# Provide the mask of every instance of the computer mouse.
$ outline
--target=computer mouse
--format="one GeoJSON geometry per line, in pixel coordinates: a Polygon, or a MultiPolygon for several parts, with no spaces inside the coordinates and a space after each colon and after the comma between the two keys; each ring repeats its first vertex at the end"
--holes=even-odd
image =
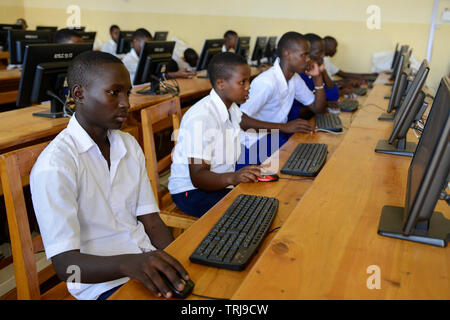
{"type": "Polygon", "coordinates": [[[167,286],[168,286],[172,293],[172,297],[174,298],[183,299],[190,295],[194,287],[194,282],[190,279],[186,281],[180,275],[180,280],[184,285],[184,289],[181,291],[175,288],[170,280],[163,273],[159,272],[160,275],[165,282],[167,286]]]}
{"type": "Polygon", "coordinates": [[[277,181],[279,180],[279,176],[276,174],[268,174],[266,175],[262,175],[264,176],[257,177],[257,180],[261,182],[272,182],[277,181]]]}

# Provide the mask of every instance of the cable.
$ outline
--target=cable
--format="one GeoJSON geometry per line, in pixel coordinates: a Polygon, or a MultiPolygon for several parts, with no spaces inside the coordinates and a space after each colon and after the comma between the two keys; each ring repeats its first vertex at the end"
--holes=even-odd
{"type": "Polygon", "coordinates": [[[280,227],[276,227],[271,230],[266,233],[269,234],[279,230],[280,229],[282,228],[280,227]]]}
{"type": "Polygon", "coordinates": [[[214,300],[231,300],[228,298],[223,298],[211,297],[197,294],[193,293],[191,293],[191,295],[202,298],[214,300]]]}
{"type": "Polygon", "coordinates": [[[387,111],[386,110],[379,106],[373,103],[368,103],[370,104],[366,104],[362,107],[372,106],[370,105],[374,106],[379,109],[383,111],[387,111]]]}
{"type": "Polygon", "coordinates": [[[321,128],[318,128],[317,131],[330,133],[332,134],[339,135],[344,133],[343,131],[341,132],[336,132],[329,130],[321,128]]]}
{"type": "Polygon", "coordinates": [[[304,181],[308,180],[311,181],[314,179],[308,178],[293,178],[279,177],[279,179],[282,179],[296,181],[304,181]]]}
{"type": "Polygon", "coordinates": [[[57,95],[51,91],[47,89],[46,94],[60,102],[63,106],[63,113],[64,117],[71,117],[73,114],[73,112],[67,105],[70,98],[70,95],[68,95],[65,102],[57,95]]]}

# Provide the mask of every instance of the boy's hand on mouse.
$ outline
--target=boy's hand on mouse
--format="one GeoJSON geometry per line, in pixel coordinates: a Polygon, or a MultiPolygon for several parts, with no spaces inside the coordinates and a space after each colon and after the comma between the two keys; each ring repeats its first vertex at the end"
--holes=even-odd
{"type": "Polygon", "coordinates": [[[154,251],[133,255],[127,261],[126,265],[122,267],[124,275],[137,280],[144,284],[149,290],[157,296],[169,298],[172,296],[172,292],[158,272],[163,273],[170,280],[174,287],[181,291],[184,289],[184,285],[180,280],[180,276],[185,280],[189,280],[189,276],[187,272],[179,262],[171,256],[165,252],[160,250],[156,250],[154,251]]]}
{"type": "Polygon", "coordinates": [[[315,127],[308,121],[303,119],[295,119],[283,125],[281,129],[282,132],[287,133],[294,133],[299,132],[308,133],[312,133],[315,131],[315,127]]]}
{"type": "Polygon", "coordinates": [[[261,167],[257,165],[249,165],[235,172],[233,178],[233,185],[236,185],[241,182],[258,182],[257,177],[261,176],[261,167]]]}

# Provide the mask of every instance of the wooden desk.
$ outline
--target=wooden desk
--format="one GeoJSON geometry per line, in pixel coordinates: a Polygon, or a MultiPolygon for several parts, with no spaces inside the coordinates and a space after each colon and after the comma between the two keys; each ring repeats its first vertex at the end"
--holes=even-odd
{"type": "Polygon", "coordinates": [[[2,70],[6,69],[9,63],[9,52],[7,51],[4,51],[0,52],[0,70],[2,70]]]}
{"type": "MultiPolygon", "coordinates": [[[[435,247],[383,237],[377,234],[379,220],[383,205],[404,206],[408,169],[412,158],[379,154],[373,151],[378,140],[386,137],[390,132],[390,128],[360,128],[352,126],[341,144],[313,184],[259,259],[232,298],[237,299],[450,299],[450,249],[435,247]],[[372,266],[380,267],[381,289],[368,289],[367,282],[373,271],[368,273],[367,269],[372,266]]],[[[435,209],[450,218],[450,209],[441,201],[435,209]]],[[[361,124],[356,117],[354,124],[361,124]]]]}
{"type": "MultiPolygon", "coordinates": [[[[306,134],[294,134],[284,146],[267,161],[276,162],[275,158],[279,156],[279,166],[278,173],[281,178],[278,182],[266,183],[241,183],[192,226],[177,238],[165,251],[172,255],[182,263],[195,283],[194,293],[207,296],[222,298],[230,298],[241,284],[257,260],[260,253],[257,253],[245,270],[239,272],[207,267],[189,262],[189,256],[212,227],[218,220],[226,209],[239,194],[249,194],[275,197],[280,201],[278,210],[271,228],[281,227],[297,204],[313,183],[314,179],[299,180],[288,180],[282,178],[301,179],[303,177],[296,177],[279,173],[279,169],[283,166],[299,142],[328,144],[329,153],[327,158],[329,162],[345,135],[336,135],[320,132],[312,135],[306,134]]],[[[135,300],[146,299],[158,299],[140,283],[134,280],[130,280],[109,299],[131,299],[135,300]]],[[[268,235],[261,245],[259,252],[263,252],[268,246],[275,234],[273,233],[268,235]]],[[[344,125],[350,121],[352,114],[342,112],[341,117],[344,125]]],[[[199,299],[192,295],[187,299],[199,299]]]]}
{"type": "Polygon", "coordinates": [[[15,102],[17,98],[18,90],[20,81],[21,73],[21,69],[13,69],[9,70],[0,70],[0,104],[11,103],[15,102]]]}

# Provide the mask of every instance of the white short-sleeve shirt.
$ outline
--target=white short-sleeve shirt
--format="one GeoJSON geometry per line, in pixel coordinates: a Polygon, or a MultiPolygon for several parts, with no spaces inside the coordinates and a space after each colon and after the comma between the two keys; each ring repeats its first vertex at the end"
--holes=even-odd
{"type": "Polygon", "coordinates": [[[213,88],[209,95],[198,102],[185,113],[182,119],[178,135],[178,139],[172,157],[171,173],[168,186],[170,193],[175,194],[195,189],[192,183],[190,176],[188,158],[202,159],[210,163],[210,171],[217,173],[235,172],[235,164],[239,157],[241,151],[240,142],[240,136],[241,132],[240,125],[242,114],[238,106],[233,103],[228,110],[223,102],[213,88]]]}
{"type": "Polygon", "coordinates": [[[139,61],[139,57],[133,47],[122,59],[122,61],[127,69],[130,75],[131,84],[132,83],[133,83],[135,75],[138,65],[139,61]]]}
{"type": "Polygon", "coordinates": [[[117,43],[112,39],[108,39],[110,40],[105,43],[104,43],[101,49],[102,52],[110,53],[111,54],[116,55],[117,45],[117,43]]]}
{"type": "Polygon", "coordinates": [[[240,106],[242,112],[253,118],[263,121],[278,123],[286,123],[289,113],[295,98],[305,106],[313,104],[315,98],[313,92],[311,92],[299,74],[295,73],[289,81],[287,81],[282,71],[279,62],[278,58],[272,67],[259,75],[251,82],[249,98],[245,103],[240,106]]]}
{"type": "Polygon", "coordinates": [[[333,76],[337,74],[340,70],[339,68],[330,61],[329,57],[325,57],[323,58],[324,62],[324,66],[327,72],[330,76],[333,76]]]}
{"type": "MultiPolygon", "coordinates": [[[[112,130],[107,133],[110,143],[110,169],[98,147],[73,116],[68,125],[42,152],[32,170],[30,177],[30,182],[33,204],[44,245],[47,259],[64,252],[75,250],[92,255],[107,256],[147,252],[155,249],[145,231],[142,223],[137,220],[138,216],[159,211],[150,185],[145,166],[145,158],[139,145],[133,137],[119,130],[112,130]]],[[[80,284],[68,282],[68,288],[71,294],[78,299],[96,299],[101,293],[126,282],[129,278],[122,278],[107,282],[94,284],[80,284]]]]}

